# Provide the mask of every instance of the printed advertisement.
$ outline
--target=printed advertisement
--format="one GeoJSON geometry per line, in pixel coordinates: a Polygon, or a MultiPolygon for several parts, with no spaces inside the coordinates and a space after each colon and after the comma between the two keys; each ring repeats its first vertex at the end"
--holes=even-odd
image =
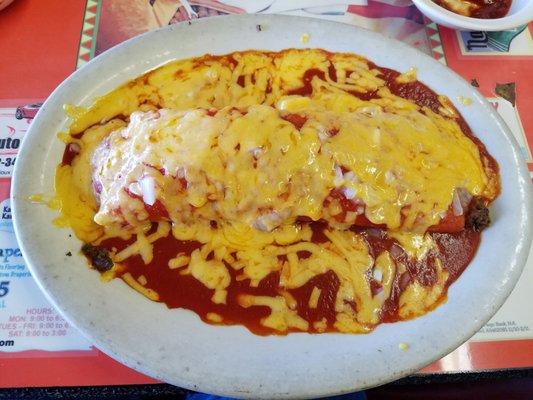
{"type": "Polygon", "coordinates": [[[63,319],[49,303],[37,286],[25,264],[14,234],[10,204],[10,180],[18,149],[32,119],[23,116],[22,111],[11,108],[1,108],[0,113],[0,208],[1,215],[0,224],[0,357],[4,353],[14,353],[32,350],[61,351],[70,350],[91,350],[91,344],[63,319]]]}

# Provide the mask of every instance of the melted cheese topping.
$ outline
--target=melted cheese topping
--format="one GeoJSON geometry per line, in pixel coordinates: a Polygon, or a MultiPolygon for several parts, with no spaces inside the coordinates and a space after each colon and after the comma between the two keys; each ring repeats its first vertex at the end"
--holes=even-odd
{"type": "Polygon", "coordinates": [[[341,187],[366,204],[366,217],[374,223],[386,225],[390,229],[424,232],[428,227],[437,223],[450,206],[455,190],[460,187],[475,195],[483,194],[487,179],[475,144],[463,135],[458,128],[437,115],[427,116],[417,111],[399,115],[375,106],[374,110],[352,110],[344,105],[328,108],[328,99],[282,98],[282,111],[266,106],[252,106],[245,114],[227,107],[210,117],[205,110],[182,111],[160,110],[156,112],[132,113],[130,125],[111,133],[93,155],[93,178],[101,188],[99,209],[94,219],[97,224],[119,230],[129,226],[134,228],[150,218],[143,204],[153,205],[156,200],[162,203],[174,223],[188,226],[213,221],[232,224],[244,223],[263,231],[271,231],[281,225],[294,223],[298,217],[304,216],[314,220],[325,219],[335,226],[335,220],[325,213],[323,204],[332,189],[341,187]],[[283,111],[297,112],[308,117],[301,130],[283,119],[283,111]],[[337,180],[336,169],[340,165],[352,172],[350,179],[337,180]],[[339,133],[332,137],[320,135],[336,127],[339,133]]]}
{"type": "MultiPolygon", "coordinates": [[[[127,248],[110,255],[116,264],[138,254],[147,265],[153,258],[153,242],[169,234],[182,241],[194,240],[202,244],[189,255],[177,252],[167,265],[183,275],[191,276],[213,291],[212,303],[225,304],[233,270],[238,281],[248,279],[254,288],[273,271],[280,274],[279,296],[239,295],[241,307],[267,306],[272,312],[260,322],[266,327],[281,332],[310,329],[308,322],[297,314],[296,302],[287,290],[299,288],[318,275],[333,271],[340,282],[335,301],[335,328],[342,332],[368,332],[379,322],[382,305],[391,295],[395,276],[406,270],[385,251],[374,259],[363,236],[346,229],[361,212],[374,224],[384,224],[410,257],[421,259],[436,246],[424,231],[441,220],[458,188],[491,199],[497,194],[497,174],[486,168],[476,145],[464,135],[456,121],[456,111],[444,97],[438,113],[392,94],[375,69],[364,59],[350,54],[330,54],[317,50],[292,50],[279,53],[245,52],[217,58],[207,57],[174,62],[159,68],[97,100],[88,110],[68,106],[67,111],[73,119],[68,134],[60,135],[65,142],[78,144],[80,151],[70,165],[59,165],[56,176],[56,194],[61,214],[56,224],[72,227],[79,238],[95,245],[110,237],[135,238],[127,248]],[[323,206],[332,190],[339,190],[365,208],[347,215],[347,221],[338,223],[339,203],[323,206]],[[310,226],[295,222],[301,217],[327,220],[326,243],[313,243],[310,226]],[[308,70],[323,72],[309,80],[310,94],[290,94],[301,89],[308,70]],[[379,282],[381,290],[374,294],[368,276],[379,282]],[[352,93],[364,95],[375,91],[376,97],[364,101],[352,93]],[[129,123],[113,118],[119,115],[129,116],[129,123]],[[302,122],[302,126],[290,122],[295,114],[302,122]],[[151,231],[153,219],[159,221],[157,231],[151,231]],[[335,80],[328,73],[331,66],[336,70],[335,80]]],[[[411,283],[400,297],[400,315],[406,318],[423,314],[443,297],[447,276],[437,259],[438,281],[434,288],[411,283]]],[[[121,276],[128,284],[151,299],[158,296],[127,273],[121,276]]],[[[318,306],[321,291],[315,287],[308,302],[311,308],[318,306]]],[[[408,70],[398,81],[413,82],[417,72],[408,70]]],[[[313,322],[315,331],[326,331],[327,320],[313,322]]],[[[222,316],[211,312],[206,318],[220,324],[222,316]]]]}

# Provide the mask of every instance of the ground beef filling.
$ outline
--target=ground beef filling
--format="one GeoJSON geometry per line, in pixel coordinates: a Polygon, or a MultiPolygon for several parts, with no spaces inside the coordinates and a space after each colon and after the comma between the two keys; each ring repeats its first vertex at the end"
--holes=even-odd
{"type": "Polygon", "coordinates": [[[470,203],[467,211],[465,224],[466,228],[478,232],[483,230],[490,225],[490,221],[489,210],[487,207],[485,199],[478,197],[474,197],[470,203]]]}
{"type": "Polygon", "coordinates": [[[84,244],[81,250],[84,255],[88,258],[90,262],[98,271],[103,272],[110,270],[113,266],[113,262],[110,257],[109,253],[106,249],[93,246],[89,244],[84,244]]]}

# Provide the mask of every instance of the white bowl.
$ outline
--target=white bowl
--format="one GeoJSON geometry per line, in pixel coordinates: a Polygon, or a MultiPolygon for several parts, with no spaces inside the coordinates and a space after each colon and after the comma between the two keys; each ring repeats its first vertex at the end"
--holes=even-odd
{"type": "Polygon", "coordinates": [[[348,25],[323,20],[274,15],[248,15],[202,19],[166,27],[135,38],[111,49],[87,64],[62,83],[47,100],[32,123],[18,155],[13,179],[12,198],[15,231],[25,259],[41,289],[64,316],[101,350],[129,366],[156,378],[185,388],[235,397],[274,399],[316,397],[348,392],[388,382],[411,373],[452,351],[479,330],[501,306],[517,282],[528,254],[532,227],[532,185],[523,157],[514,137],[492,106],[472,86],[446,67],[411,47],[378,34],[348,25]],[[90,105],[93,100],[131,79],[170,60],[202,55],[206,53],[219,54],[248,49],[281,50],[292,47],[318,47],[333,51],[349,51],[365,56],[379,65],[401,71],[417,67],[419,78],[437,92],[448,96],[462,113],[474,132],[480,137],[501,167],[502,192],[491,208],[494,223],[485,231],[476,257],[462,275],[449,289],[447,301],[429,314],[413,320],[383,325],[367,335],[298,333],[285,336],[257,337],[241,326],[214,326],[203,323],[192,311],[169,308],[162,304],[149,301],[120,280],[103,283],[79,253],[81,244],[68,229],[58,229],[51,222],[57,212],[27,201],[30,194],[53,193],[54,172],[65,148],[55,134],[69,126],[62,104],[90,105]],[[467,108],[458,101],[458,96],[468,96],[474,101],[467,108]],[[302,45],[300,38],[303,33],[310,33],[310,42],[302,45]],[[398,346],[402,341],[410,345],[406,352],[398,346]]]}
{"type": "Polygon", "coordinates": [[[15,0],[0,0],[0,10],[4,9],[6,7],[14,1],[15,0]]]}
{"type": "Polygon", "coordinates": [[[438,24],[455,29],[475,31],[500,31],[512,29],[525,24],[533,20],[533,0],[512,0],[512,5],[509,12],[505,17],[496,19],[483,19],[466,17],[450,11],[438,5],[431,0],[412,0],[416,7],[429,18],[438,24]]]}

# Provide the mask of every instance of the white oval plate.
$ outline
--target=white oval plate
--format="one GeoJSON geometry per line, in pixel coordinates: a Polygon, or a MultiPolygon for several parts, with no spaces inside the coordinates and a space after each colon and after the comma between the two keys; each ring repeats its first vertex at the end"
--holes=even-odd
{"type": "Polygon", "coordinates": [[[19,152],[14,175],[12,194],[16,233],[23,253],[34,277],[53,304],[102,351],[131,367],[161,380],[190,389],[230,396],[267,399],[315,397],[348,392],[388,382],[413,372],[453,350],[483,326],[502,304],[518,280],[529,250],[531,231],[531,181],[515,139],[487,101],[466,82],[438,62],[408,46],[363,29],[322,20],[272,15],[249,15],[204,19],[163,28],[135,38],[108,51],[78,70],[53,92],[35,118],[19,152]],[[79,256],[80,242],[69,234],[69,230],[55,228],[51,222],[56,213],[26,200],[34,193],[53,193],[54,169],[60,161],[64,146],[56,137],[57,132],[68,127],[62,104],[89,105],[94,98],[141,74],[170,60],[202,55],[206,53],[219,54],[248,49],[280,50],[292,47],[318,47],[333,51],[356,52],[382,66],[401,71],[416,67],[421,81],[453,101],[501,167],[502,193],[492,207],[493,223],[486,231],[475,259],[449,291],[448,301],[426,316],[411,321],[382,325],[368,335],[329,334],[311,335],[304,333],[265,337],[255,336],[241,326],[219,327],[205,324],[191,311],[178,309],[168,310],[165,305],[149,301],[118,279],[104,285],[96,271],[88,269],[84,258],[79,256]],[[456,101],[458,95],[473,98],[473,104],[467,108],[456,101]],[[304,45],[298,40],[303,33],[310,33],[311,41],[304,45]],[[399,349],[401,341],[410,345],[406,352],[399,349]],[[65,257],[70,250],[75,256],[65,257]]]}

